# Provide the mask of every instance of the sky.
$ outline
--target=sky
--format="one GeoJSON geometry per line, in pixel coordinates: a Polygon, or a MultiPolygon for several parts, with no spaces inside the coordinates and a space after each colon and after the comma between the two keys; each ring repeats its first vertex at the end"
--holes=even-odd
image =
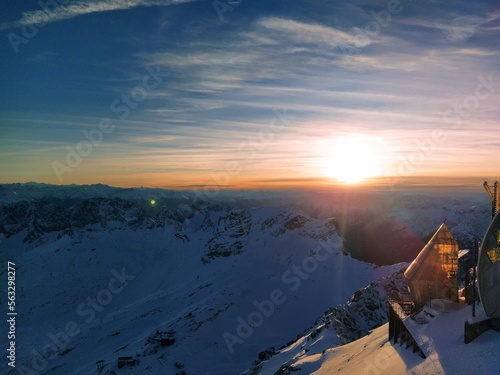
{"type": "Polygon", "coordinates": [[[31,181],[58,184],[105,184],[128,187],[144,186],[180,189],[275,188],[326,187],[341,184],[372,184],[380,186],[459,184],[476,184],[499,177],[500,141],[498,134],[500,114],[500,5],[491,0],[475,1],[388,0],[376,1],[139,0],[104,0],[86,1],[48,0],[37,2],[7,2],[0,13],[0,183],[31,181]]]}

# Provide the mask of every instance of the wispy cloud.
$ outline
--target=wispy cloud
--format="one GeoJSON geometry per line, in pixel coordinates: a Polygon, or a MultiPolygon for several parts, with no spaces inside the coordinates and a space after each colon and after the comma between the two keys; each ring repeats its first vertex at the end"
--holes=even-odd
{"type": "MultiPolygon", "coordinates": [[[[409,3],[374,35],[366,36],[364,25],[375,21],[371,11],[383,10],[387,2],[380,1],[359,7],[332,2],[309,3],[305,0],[267,9],[269,2],[228,13],[226,22],[219,24],[214,10],[194,4],[152,12],[137,11],[143,22],[130,23],[133,10],[113,13],[113,20],[120,28],[120,37],[110,33],[102,17],[87,16],[80,20],[99,36],[82,55],[77,43],[68,43],[58,35],[70,22],[48,29],[31,56],[16,61],[33,70],[29,77],[40,76],[24,88],[11,83],[6,99],[24,104],[7,107],[12,111],[26,107],[26,114],[3,119],[2,138],[4,169],[18,180],[25,178],[58,182],[50,166],[53,160],[64,162],[68,146],[75,148],[84,138],[81,130],[97,129],[101,115],[112,118],[115,128],[75,171],[64,176],[67,182],[182,186],[190,184],[214,185],[213,174],[225,170],[228,161],[239,163],[241,172],[231,178],[231,185],[238,186],[261,181],[319,181],[323,176],[322,160],[329,150],[319,141],[335,139],[343,134],[365,134],[384,140],[383,152],[389,173],[397,173],[401,158],[406,160],[431,140],[436,129],[445,132],[447,141],[438,143],[414,173],[428,174],[463,173],[465,168],[462,155],[467,155],[471,175],[494,169],[489,161],[499,145],[490,138],[498,124],[498,51],[496,41],[500,12],[492,13],[490,5],[409,3]],[[131,101],[131,116],[122,122],[110,108],[110,103],[140,93],[146,66],[158,67],[169,76],[143,100],[131,101]],[[488,100],[481,100],[476,109],[474,97],[479,76],[491,75],[496,89],[488,100]],[[276,109],[282,108],[295,117],[281,130],[269,136],[269,126],[276,109]],[[459,130],[442,116],[460,106],[475,107],[463,114],[459,130]],[[67,111],[59,113],[52,102],[70,103],[67,111]],[[47,75],[48,64],[57,74],[47,75]],[[97,93],[90,97],[82,88],[97,93]],[[268,136],[270,142],[258,141],[268,136]]],[[[87,2],[77,0],[55,7],[50,17],[40,9],[9,16],[13,21],[9,27],[64,20],[86,14],[151,6],[165,6],[187,2],[192,0],[96,0],[87,2]]]]}
{"type": "Polygon", "coordinates": [[[494,56],[499,54],[500,52],[497,50],[487,50],[479,48],[462,48],[460,49],[456,49],[454,52],[458,54],[469,56],[479,57],[490,56],[494,56]]]}
{"type": "Polygon", "coordinates": [[[469,16],[462,16],[456,18],[448,25],[444,25],[443,30],[448,39],[454,42],[460,42],[465,41],[471,38],[476,32],[477,27],[486,21],[479,17],[469,16]]]}
{"type": "Polygon", "coordinates": [[[448,20],[438,19],[416,19],[407,18],[398,20],[397,22],[408,26],[414,26],[441,31],[444,36],[450,41],[456,43],[465,42],[467,41],[482,29],[487,29],[491,28],[490,23],[500,18],[500,10],[483,16],[463,15],[448,20]]]}
{"type": "Polygon", "coordinates": [[[26,61],[33,62],[45,62],[55,58],[60,54],[53,52],[49,51],[45,51],[36,54],[32,56],[26,58],[26,61]]]}
{"type": "Polygon", "coordinates": [[[93,1],[80,1],[67,5],[60,5],[47,11],[42,9],[32,11],[24,12],[19,20],[0,24],[0,30],[30,25],[55,22],[69,19],[83,15],[94,13],[129,9],[144,6],[164,6],[173,5],[190,2],[196,0],[97,0],[93,1]]]}
{"type": "Polygon", "coordinates": [[[284,36],[296,43],[319,45],[331,47],[347,46],[364,47],[370,44],[369,38],[361,38],[357,35],[348,33],[337,29],[316,23],[307,23],[285,18],[269,17],[265,17],[258,21],[258,25],[265,28],[269,31],[283,33],[284,36]]]}

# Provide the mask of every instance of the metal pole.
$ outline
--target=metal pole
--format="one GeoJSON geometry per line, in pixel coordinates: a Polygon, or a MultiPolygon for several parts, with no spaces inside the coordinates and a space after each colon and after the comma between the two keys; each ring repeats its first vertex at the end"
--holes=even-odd
{"type": "Polygon", "coordinates": [[[493,199],[492,204],[493,208],[492,213],[492,220],[496,215],[497,211],[498,213],[499,205],[499,192],[499,182],[497,181],[496,180],[494,184],[493,199]]]}
{"type": "Polygon", "coordinates": [[[479,246],[477,240],[474,241],[473,256],[473,276],[472,274],[473,280],[473,298],[472,313],[472,317],[475,317],[476,294],[476,252],[479,246]]]}

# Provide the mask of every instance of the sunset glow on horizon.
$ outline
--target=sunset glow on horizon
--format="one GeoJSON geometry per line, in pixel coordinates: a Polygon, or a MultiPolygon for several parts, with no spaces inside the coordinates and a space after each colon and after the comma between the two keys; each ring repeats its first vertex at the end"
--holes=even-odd
{"type": "Polygon", "coordinates": [[[312,5],[308,2],[241,2],[222,14],[209,1],[141,1],[125,3],[97,0],[80,7],[57,6],[48,22],[42,23],[45,14],[34,3],[11,6],[0,17],[2,83],[0,117],[0,183],[35,181],[56,184],[105,184],[124,187],[143,186],[182,189],[212,188],[231,189],[320,188],[333,186],[476,184],[479,180],[500,178],[498,129],[500,125],[500,9],[488,1],[447,3],[443,2],[322,2],[312,5]],[[27,24],[37,29],[36,36],[22,36],[27,24]]]}
{"type": "Polygon", "coordinates": [[[325,159],[325,175],[347,184],[359,183],[370,177],[380,177],[382,173],[381,159],[383,158],[382,153],[381,140],[360,135],[348,135],[350,136],[340,137],[331,142],[329,155],[325,159]]]}

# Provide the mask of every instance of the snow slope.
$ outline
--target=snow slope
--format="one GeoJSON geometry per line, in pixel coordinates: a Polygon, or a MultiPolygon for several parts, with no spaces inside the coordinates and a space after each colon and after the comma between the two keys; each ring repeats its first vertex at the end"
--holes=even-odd
{"type": "Polygon", "coordinates": [[[4,218],[3,227],[12,229],[2,241],[2,261],[9,259],[17,265],[18,324],[17,329],[17,368],[10,373],[47,374],[96,374],[96,361],[104,360],[106,370],[135,374],[174,374],[181,371],[191,374],[235,374],[247,369],[263,345],[277,346],[293,338],[298,328],[306,326],[329,307],[342,303],[356,290],[394,271],[392,267],[376,267],[344,255],[342,244],[329,220],[311,218],[293,206],[248,209],[216,208],[195,212],[185,228],[168,209],[150,217],[139,217],[137,207],[118,200],[89,198],[68,203],[69,226],[64,228],[60,205],[36,201],[29,204],[45,209],[50,215],[41,215],[30,206],[24,213],[25,224],[15,227],[4,218]],[[138,366],[128,369],[117,369],[117,359],[121,356],[132,356],[140,361],[138,366]],[[162,347],[156,339],[175,339],[173,345],[162,347]],[[240,323],[248,327],[244,333],[239,333],[240,323]],[[80,216],[90,218],[87,224],[80,216]],[[269,301],[277,301],[270,308],[269,301]]]}
{"type": "MultiPolygon", "coordinates": [[[[382,287],[366,286],[399,270],[402,265],[380,267],[354,259],[346,254],[331,217],[326,212],[341,216],[352,206],[352,210],[360,210],[370,201],[373,215],[387,215],[387,204],[380,206],[380,194],[368,194],[363,205],[357,206],[351,201],[324,195],[318,201],[316,195],[243,192],[234,192],[200,203],[188,192],[174,192],[157,189],[117,189],[102,185],[59,187],[35,184],[0,185],[0,262],[13,261],[17,268],[16,279],[18,322],[16,327],[17,367],[9,374],[97,374],[96,361],[104,360],[103,372],[114,371],[118,374],[238,374],[248,369],[263,350],[269,347],[279,348],[284,344],[312,334],[311,324],[327,311],[326,320],[345,313],[364,318],[365,326],[347,340],[355,339],[383,321],[383,314],[365,315],[366,309],[350,308],[358,290],[372,297],[377,290],[383,299],[382,287]],[[140,361],[136,367],[117,369],[117,358],[121,356],[130,356],[140,361]],[[326,210],[323,199],[330,203],[326,210]]],[[[401,208],[402,197],[388,197],[390,209],[406,217],[410,226],[421,218],[421,213],[413,217],[412,208],[401,208]]],[[[321,344],[324,348],[344,343],[347,331],[337,324],[337,332],[328,337],[325,329],[321,344]]],[[[465,210],[475,207],[473,201],[450,206],[448,216],[460,217],[465,210]]],[[[443,201],[431,195],[421,201],[425,205],[443,201]]],[[[443,212],[437,212],[428,222],[440,222],[443,212]]],[[[473,232],[478,220],[463,229],[465,233],[473,232]]],[[[6,351],[6,342],[1,341],[0,350],[6,351]]],[[[1,269],[0,277],[4,278],[6,269],[1,269]]],[[[382,312],[383,302],[376,307],[382,312]]]]}
{"type": "Polygon", "coordinates": [[[289,367],[289,373],[299,374],[329,375],[334,374],[354,374],[358,375],[393,374],[431,375],[440,374],[496,374],[500,366],[500,358],[497,353],[500,343],[500,332],[489,330],[467,345],[463,341],[463,332],[465,320],[469,319],[472,307],[460,305],[457,310],[451,310],[440,313],[427,324],[419,325],[412,333],[416,340],[424,343],[425,351],[427,358],[423,359],[405,347],[388,341],[388,323],[375,329],[366,336],[354,342],[342,346],[308,354],[297,358],[289,367]]]}
{"type": "Polygon", "coordinates": [[[257,361],[246,374],[272,375],[293,365],[299,359],[314,353],[321,353],[328,349],[350,343],[368,334],[371,330],[384,324],[387,320],[387,314],[388,308],[387,299],[409,300],[409,297],[403,272],[408,264],[393,265],[394,272],[389,276],[372,283],[366,287],[356,291],[346,303],[330,308],[324,312],[320,319],[298,336],[296,340],[284,346],[278,350],[257,361]]]}

